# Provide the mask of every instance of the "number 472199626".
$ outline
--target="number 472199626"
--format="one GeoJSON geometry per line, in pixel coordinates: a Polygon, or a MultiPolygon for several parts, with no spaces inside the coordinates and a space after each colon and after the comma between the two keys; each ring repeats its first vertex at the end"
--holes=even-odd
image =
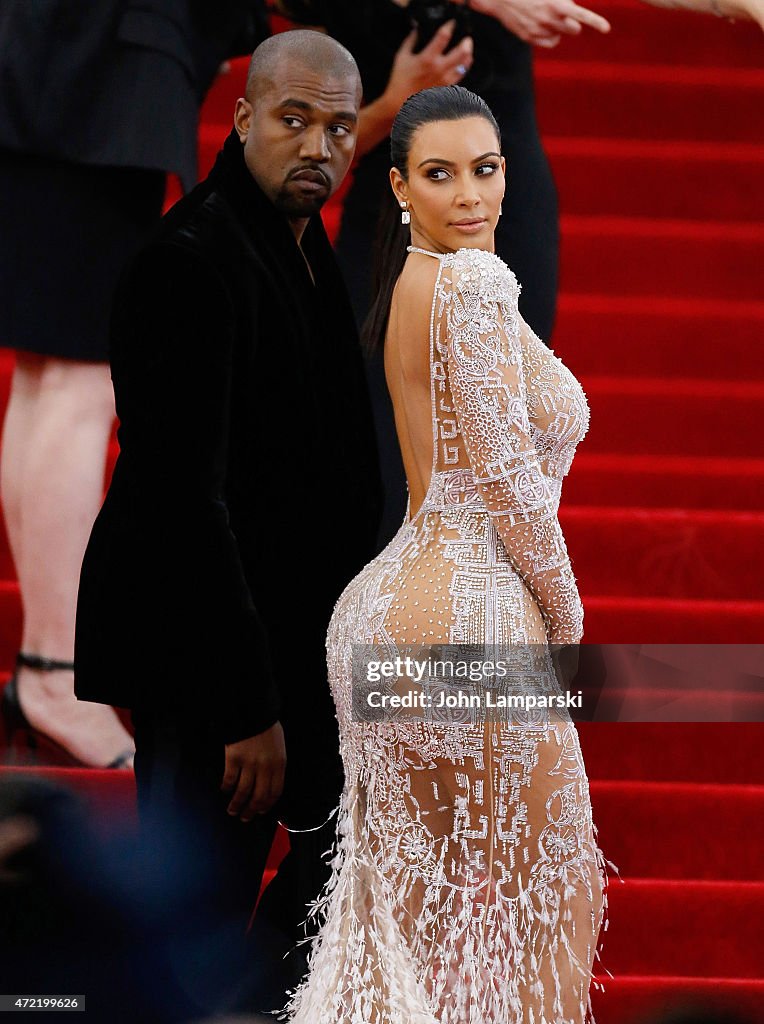
{"type": "Polygon", "coordinates": [[[73,1011],[85,1011],[85,995],[15,995],[0,995],[0,1011],[48,1010],[73,1011]]]}

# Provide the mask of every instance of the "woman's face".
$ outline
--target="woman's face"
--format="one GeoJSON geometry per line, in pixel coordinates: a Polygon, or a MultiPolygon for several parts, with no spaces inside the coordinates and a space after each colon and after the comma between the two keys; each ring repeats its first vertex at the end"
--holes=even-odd
{"type": "Polygon", "coordinates": [[[454,121],[438,121],[421,126],[414,134],[408,160],[407,180],[396,167],[391,170],[391,182],[397,201],[407,203],[411,218],[412,244],[439,252],[455,251],[461,248],[477,248],[493,251],[495,230],[505,189],[505,161],[499,152],[499,143],[493,126],[480,115],[454,121]]]}

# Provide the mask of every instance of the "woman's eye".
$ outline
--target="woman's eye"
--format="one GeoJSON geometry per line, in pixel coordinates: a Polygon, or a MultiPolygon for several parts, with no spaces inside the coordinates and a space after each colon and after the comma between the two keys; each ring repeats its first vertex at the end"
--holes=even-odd
{"type": "Polygon", "coordinates": [[[486,163],[480,165],[477,169],[477,173],[482,176],[493,174],[497,170],[499,165],[494,163],[486,163]]]}
{"type": "Polygon", "coordinates": [[[448,173],[445,169],[441,168],[433,168],[428,171],[428,176],[431,180],[440,181],[444,180],[448,177],[448,173]]]}

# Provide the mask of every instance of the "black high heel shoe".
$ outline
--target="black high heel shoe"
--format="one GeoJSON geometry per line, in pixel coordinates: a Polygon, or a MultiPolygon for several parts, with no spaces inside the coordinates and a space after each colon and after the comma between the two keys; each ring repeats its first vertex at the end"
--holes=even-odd
{"type": "Polygon", "coordinates": [[[18,749],[14,741],[18,732],[25,733],[27,754],[34,755],[38,748],[38,738],[42,737],[45,741],[81,765],[88,767],[101,767],[113,769],[127,769],[132,767],[133,750],[127,750],[105,766],[97,766],[86,764],[75,757],[61,744],[45,733],[31,725],[24,712],[19,699],[18,686],[18,672],[20,668],[25,667],[44,672],[74,669],[74,663],[20,652],[17,656],[14,673],[4,688],[0,702],[0,716],[3,722],[8,750],[8,758],[12,764],[18,749]]]}

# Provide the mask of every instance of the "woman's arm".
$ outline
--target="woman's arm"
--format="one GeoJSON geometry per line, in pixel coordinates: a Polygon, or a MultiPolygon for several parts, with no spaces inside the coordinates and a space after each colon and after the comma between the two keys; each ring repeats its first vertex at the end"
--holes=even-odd
{"type": "Polygon", "coordinates": [[[580,642],[583,630],[583,609],[553,499],[530,434],[518,331],[521,323],[517,307],[517,286],[509,269],[496,257],[480,250],[460,250],[453,268],[444,270],[446,295],[445,332],[441,322],[441,345],[445,350],[449,381],[457,417],[478,488],[509,557],[536,600],[544,617],[549,643],[568,644],[580,642]]]}

